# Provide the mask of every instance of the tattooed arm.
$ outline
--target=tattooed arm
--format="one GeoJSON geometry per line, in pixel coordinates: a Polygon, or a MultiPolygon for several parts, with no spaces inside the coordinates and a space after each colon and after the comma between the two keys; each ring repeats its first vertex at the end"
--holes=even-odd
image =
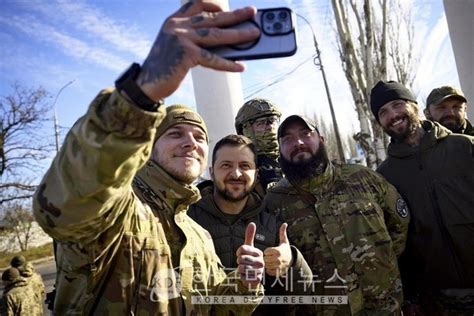
{"type": "Polygon", "coordinates": [[[252,40],[258,37],[260,31],[256,28],[244,30],[225,29],[221,28],[253,17],[256,12],[255,8],[249,7],[224,13],[219,6],[213,3],[207,3],[199,0],[188,2],[166,20],[161,29],[142,67],[142,71],[136,81],[145,94],[153,100],[158,100],[172,94],[178,87],[191,67],[198,65],[217,70],[235,72],[240,72],[244,70],[244,64],[224,59],[203,48],[211,46],[240,43],[252,40]]]}

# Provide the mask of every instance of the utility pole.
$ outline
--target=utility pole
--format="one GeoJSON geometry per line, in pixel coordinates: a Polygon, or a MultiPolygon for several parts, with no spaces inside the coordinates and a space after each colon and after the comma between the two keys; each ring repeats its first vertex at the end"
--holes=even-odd
{"type": "Polygon", "coordinates": [[[344,152],[341,139],[337,122],[335,115],[334,109],[325,72],[322,62],[319,48],[317,40],[314,32],[311,25],[307,19],[301,15],[297,14],[297,16],[303,19],[309,26],[312,32],[313,38],[316,54],[313,61],[316,66],[318,66],[321,71],[325,88],[326,93],[330,109],[333,125],[334,130],[337,144],[338,152],[341,162],[345,162],[344,152]]]}
{"type": "Polygon", "coordinates": [[[61,87],[56,95],[53,103],[54,113],[54,121],[55,139],[56,151],[58,154],[59,150],[59,136],[60,138],[59,131],[59,127],[57,114],[56,103],[59,96],[65,88],[72,84],[75,81],[73,80],[61,87]]]}

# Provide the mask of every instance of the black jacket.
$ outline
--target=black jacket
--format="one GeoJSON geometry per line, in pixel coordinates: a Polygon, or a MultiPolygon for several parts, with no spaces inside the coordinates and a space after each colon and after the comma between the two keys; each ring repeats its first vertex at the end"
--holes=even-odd
{"type": "Polygon", "coordinates": [[[421,291],[454,288],[474,288],[474,141],[474,137],[458,134],[454,134],[437,123],[425,121],[421,124],[426,132],[418,147],[412,147],[404,143],[390,143],[388,150],[388,157],[377,170],[390,182],[394,185],[405,199],[411,211],[411,220],[406,250],[402,258],[400,268],[406,296],[409,300],[421,291]]]}
{"type": "Polygon", "coordinates": [[[283,176],[281,168],[278,162],[270,157],[266,155],[257,155],[257,164],[259,175],[258,179],[265,191],[277,183],[283,176]]]}
{"type": "MultiPolygon", "coordinates": [[[[246,205],[237,220],[232,224],[214,202],[212,181],[206,181],[197,186],[201,191],[202,199],[189,207],[187,214],[211,234],[217,254],[226,268],[237,268],[236,250],[244,243],[246,226],[253,221],[256,225],[256,232],[254,246],[263,251],[269,247],[279,246],[279,230],[281,223],[277,221],[277,217],[267,212],[263,212],[261,207],[262,201],[259,195],[254,192],[250,194],[246,205]]],[[[295,295],[308,294],[311,287],[302,283],[310,284],[313,279],[312,272],[299,250],[291,246],[293,261],[292,267],[294,272],[290,281],[292,285],[292,291],[287,291],[288,287],[284,278],[279,279],[266,275],[264,281],[265,295],[295,295]]],[[[252,315],[274,315],[293,315],[296,311],[292,305],[260,305],[252,315]]]]}
{"type": "Polygon", "coordinates": [[[246,226],[253,221],[257,227],[256,236],[253,245],[263,251],[268,247],[278,246],[279,240],[278,232],[281,224],[277,222],[276,217],[260,210],[262,200],[256,193],[252,193],[249,198],[245,207],[237,221],[233,224],[228,221],[223,212],[219,210],[213,199],[213,185],[205,187],[201,192],[203,198],[189,207],[188,215],[207,230],[212,236],[217,254],[226,268],[235,268],[237,265],[237,261],[236,251],[244,242],[246,226]]]}

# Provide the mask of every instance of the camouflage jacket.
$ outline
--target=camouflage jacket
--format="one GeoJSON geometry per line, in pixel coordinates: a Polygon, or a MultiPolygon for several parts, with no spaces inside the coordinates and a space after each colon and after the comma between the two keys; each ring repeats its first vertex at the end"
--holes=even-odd
{"type": "MultiPolygon", "coordinates": [[[[190,206],[187,214],[208,231],[212,236],[217,254],[228,271],[237,267],[237,248],[244,243],[246,226],[251,222],[255,222],[257,228],[254,246],[263,251],[269,247],[275,247],[279,245],[279,229],[281,224],[274,215],[262,211],[262,199],[253,191],[248,197],[247,203],[237,219],[229,220],[216,204],[213,195],[214,185],[212,183],[201,190],[202,199],[190,206]]],[[[297,295],[304,294],[308,287],[304,285],[311,282],[312,278],[311,270],[297,247],[291,246],[293,263],[286,277],[277,277],[265,275],[263,281],[266,296],[271,295],[297,295]]],[[[292,307],[284,305],[274,305],[264,304],[259,306],[253,315],[289,315],[292,307]]]]}
{"type": "Polygon", "coordinates": [[[33,265],[29,262],[28,261],[25,265],[25,269],[21,273],[21,274],[27,281],[31,287],[40,306],[42,307],[45,296],[45,289],[43,281],[41,277],[42,276],[35,272],[33,265]]]}
{"type": "Polygon", "coordinates": [[[401,282],[396,258],[404,250],[409,219],[408,211],[405,203],[395,189],[378,174],[365,167],[357,165],[342,165],[331,162],[321,176],[309,180],[307,185],[291,184],[286,177],[267,193],[264,202],[266,210],[278,215],[289,224],[288,235],[290,242],[299,248],[312,270],[314,276],[313,287],[315,295],[347,295],[349,305],[315,305],[309,313],[321,315],[388,315],[399,312],[402,295],[401,282]]]}
{"type": "Polygon", "coordinates": [[[35,298],[35,294],[32,289],[28,281],[23,278],[16,279],[17,280],[5,287],[4,291],[3,296],[0,303],[0,315],[3,316],[32,315],[33,316],[43,315],[43,304],[38,302],[35,298]]]}
{"type": "MultiPolygon", "coordinates": [[[[200,298],[207,295],[232,295],[236,293],[249,293],[235,275],[226,276],[215,252],[212,240],[206,231],[186,215],[187,206],[199,199],[199,191],[193,186],[185,185],[177,182],[152,161],[147,161],[151,153],[156,127],[163,118],[163,109],[153,112],[146,112],[130,104],[116,91],[104,90],[93,101],[86,115],[75,124],[69,133],[61,150],[39,186],[34,198],[34,214],[41,227],[57,241],[57,290],[54,314],[107,315],[209,315],[212,305],[192,304],[192,296],[200,298]],[[134,189],[131,184],[135,176],[134,189]]],[[[216,314],[227,314],[231,309],[236,315],[247,314],[253,310],[261,297],[263,287],[259,287],[252,305],[215,305],[216,314]]]]}

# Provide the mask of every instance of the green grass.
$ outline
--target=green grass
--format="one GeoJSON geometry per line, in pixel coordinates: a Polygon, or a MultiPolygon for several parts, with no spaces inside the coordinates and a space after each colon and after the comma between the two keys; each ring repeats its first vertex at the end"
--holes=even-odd
{"type": "Polygon", "coordinates": [[[0,269],[4,268],[9,266],[11,258],[17,255],[22,255],[29,261],[31,261],[51,256],[53,256],[53,248],[52,243],[50,243],[39,247],[28,249],[27,251],[13,252],[15,253],[0,252],[0,269]]]}

